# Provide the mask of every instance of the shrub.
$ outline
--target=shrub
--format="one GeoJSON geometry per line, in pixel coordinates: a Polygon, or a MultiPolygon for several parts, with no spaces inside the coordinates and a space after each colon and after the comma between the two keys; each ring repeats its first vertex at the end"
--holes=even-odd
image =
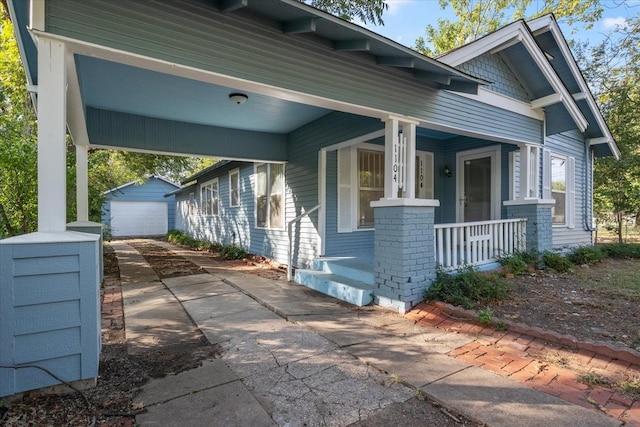
{"type": "Polygon", "coordinates": [[[219,248],[219,253],[223,258],[228,259],[241,259],[245,258],[248,254],[245,250],[238,246],[231,244],[225,245],[219,248]]]}
{"type": "Polygon", "coordinates": [[[601,249],[591,246],[583,246],[575,249],[566,257],[571,262],[576,265],[590,265],[599,262],[607,256],[601,249]]]}
{"type": "Polygon", "coordinates": [[[636,258],[640,258],[640,244],[626,244],[612,243],[610,244],[605,244],[597,246],[607,255],[612,258],[621,258],[625,259],[636,258]]]}
{"type": "Polygon", "coordinates": [[[482,273],[469,266],[460,269],[455,272],[447,272],[439,268],[436,279],[426,292],[425,297],[426,301],[439,300],[468,308],[473,308],[478,304],[506,298],[510,289],[510,285],[505,279],[494,273],[482,273]]]}
{"type": "Polygon", "coordinates": [[[506,272],[516,275],[523,273],[533,268],[535,268],[539,261],[539,256],[534,252],[520,251],[522,252],[516,252],[509,256],[500,257],[498,260],[501,265],[505,268],[506,272]]]}
{"type": "Polygon", "coordinates": [[[546,251],[543,255],[543,259],[545,266],[554,270],[558,272],[567,272],[571,270],[575,265],[564,256],[556,252],[546,251]]]}
{"type": "Polygon", "coordinates": [[[218,251],[222,247],[218,244],[207,241],[195,239],[187,234],[176,230],[170,230],[167,234],[166,238],[169,242],[180,245],[185,246],[192,249],[204,251],[204,250],[211,251],[218,251]]]}

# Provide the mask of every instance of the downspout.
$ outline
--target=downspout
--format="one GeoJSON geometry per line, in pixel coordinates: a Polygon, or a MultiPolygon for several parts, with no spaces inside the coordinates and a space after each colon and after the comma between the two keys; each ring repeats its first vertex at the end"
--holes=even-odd
{"type": "Polygon", "coordinates": [[[590,201],[589,205],[590,209],[588,210],[585,205],[583,221],[585,230],[591,232],[598,230],[592,226],[593,210],[593,171],[594,165],[593,156],[589,155],[591,151],[590,142],[585,141],[585,164],[584,171],[585,169],[584,178],[584,201],[590,201]],[[591,171],[591,175],[589,175],[589,168],[591,171]],[[591,168],[588,167],[590,162],[591,168]],[[591,189],[591,192],[588,190],[591,189]]]}

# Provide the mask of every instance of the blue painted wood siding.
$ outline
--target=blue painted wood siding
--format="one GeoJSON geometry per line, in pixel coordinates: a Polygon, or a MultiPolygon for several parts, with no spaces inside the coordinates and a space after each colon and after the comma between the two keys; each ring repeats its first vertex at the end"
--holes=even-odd
{"type": "MultiPolygon", "coordinates": [[[[365,55],[335,52],[332,45],[316,39],[283,33],[279,24],[262,21],[251,22],[240,13],[219,13],[196,4],[159,1],[151,3],[128,0],[110,1],[96,0],[79,2],[71,0],[59,0],[46,2],[46,31],[139,54],[289,90],[408,116],[443,126],[506,138],[514,138],[540,143],[541,122],[460,96],[450,92],[437,90],[400,69],[376,65],[375,58],[365,55]]],[[[188,149],[189,140],[181,139],[188,149]]],[[[137,145],[133,139],[130,146],[137,145]]]]}
{"type": "MultiPolygon", "coordinates": [[[[587,225],[591,225],[592,194],[591,181],[591,160],[585,158],[585,144],[584,139],[578,131],[572,131],[547,137],[544,148],[561,155],[575,157],[575,171],[574,175],[575,195],[574,228],[569,228],[562,226],[553,226],[553,249],[559,249],[592,244],[592,234],[587,229],[587,225]]],[[[540,182],[544,182],[541,177],[540,182]]]]}
{"type": "MultiPolygon", "coordinates": [[[[30,243],[21,236],[0,242],[0,342],[0,366],[36,365],[47,369],[68,382],[97,377],[100,346],[100,321],[98,263],[98,236],[86,234],[83,241],[50,243],[30,243]]],[[[22,369],[0,369],[0,397],[59,383],[45,372],[34,368],[22,369]]]]}
{"type": "Polygon", "coordinates": [[[168,211],[168,230],[175,228],[175,196],[164,197],[166,194],[176,190],[178,188],[158,178],[152,177],[140,185],[134,184],[118,189],[112,191],[106,195],[106,200],[102,208],[102,223],[109,226],[111,222],[111,208],[110,203],[112,200],[117,201],[149,202],[160,202],[167,203],[168,211]]]}

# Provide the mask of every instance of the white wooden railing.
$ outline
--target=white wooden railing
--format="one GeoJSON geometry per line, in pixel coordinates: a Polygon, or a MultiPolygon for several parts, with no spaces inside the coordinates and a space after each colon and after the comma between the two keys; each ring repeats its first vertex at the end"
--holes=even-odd
{"type": "Polygon", "coordinates": [[[464,265],[480,265],[495,262],[500,256],[507,256],[516,252],[526,250],[526,219],[509,219],[500,220],[434,225],[436,258],[437,263],[446,270],[455,269],[464,265]]]}

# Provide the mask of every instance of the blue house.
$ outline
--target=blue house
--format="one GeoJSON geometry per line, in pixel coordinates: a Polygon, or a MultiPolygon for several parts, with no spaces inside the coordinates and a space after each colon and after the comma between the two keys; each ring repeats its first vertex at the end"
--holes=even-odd
{"type": "Polygon", "coordinates": [[[173,227],[175,220],[175,195],[165,195],[180,187],[162,177],[151,176],[141,183],[133,181],[105,192],[105,201],[102,208],[102,223],[110,228],[113,237],[134,236],[163,236],[173,227]]]}
{"type": "MultiPolygon", "coordinates": [[[[437,263],[451,269],[462,263],[484,264],[507,252],[524,248],[544,250],[591,243],[592,158],[620,154],[552,15],[529,22],[519,21],[439,59],[429,58],[372,32],[294,0],[159,0],[152,3],[129,0],[8,0],[28,80],[38,106],[39,204],[39,232],[0,241],[0,365],[16,367],[25,363],[45,365],[70,381],[95,379],[99,349],[97,235],[66,230],[65,138],[68,129],[78,152],[78,222],[86,221],[86,160],[89,147],[224,158],[228,161],[193,177],[177,195],[176,225],[196,235],[237,244],[297,267],[295,279],[362,304],[372,294],[375,303],[403,312],[420,300],[434,277],[437,263]],[[44,320],[45,306],[48,320],[68,307],[70,297],[85,308],[58,325],[44,320]],[[33,292],[37,283],[48,292],[33,292]]],[[[56,381],[21,369],[0,368],[0,396],[47,385],[56,381]]]]}

